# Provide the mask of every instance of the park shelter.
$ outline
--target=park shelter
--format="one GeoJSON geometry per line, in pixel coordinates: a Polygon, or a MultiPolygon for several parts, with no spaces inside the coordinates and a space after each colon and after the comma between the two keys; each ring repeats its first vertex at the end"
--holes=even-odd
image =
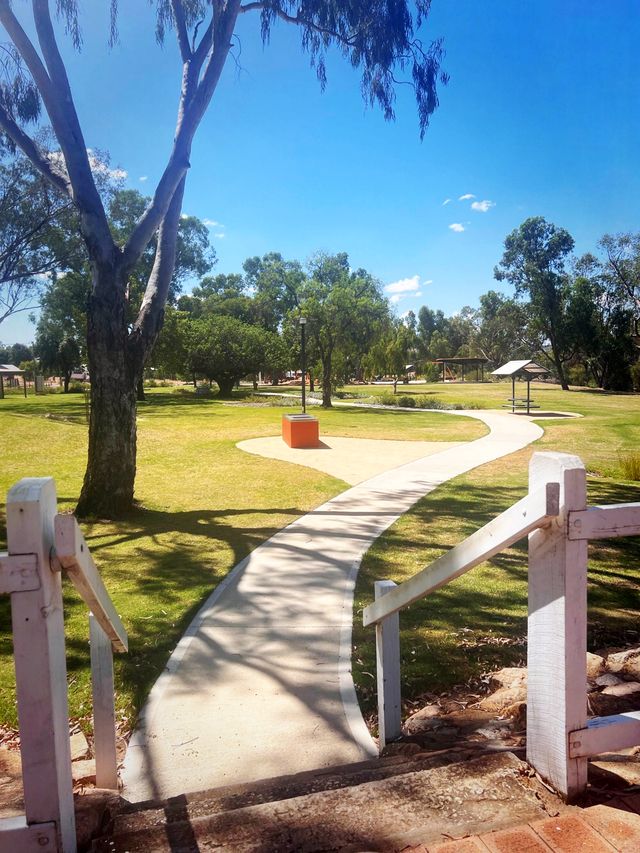
{"type": "Polygon", "coordinates": [[[508,401],[511,407],[513,413],[519,408],[526,408],[527,414],[529,413],[531,408],[540,408],[537,406],[533,406],[533,401],[530,396],[530,382],[534,379],[549,375],[549,371],[532,360],[515,360],[506,363],[491,373],[495,376],[504,376],[511,377],[512,381],[512,396],[508,401]],[[515,385],[516,379],[526,380],[527,386],[526,398],[516,398],[515,385]]]}
{"type": "Polygon", "coordinates": [[[4,398],[4,381],[6,377],[8,380],[15,379],[18,383],[19,376],[23,376],[24,392],[24,396],[27,397],[26,380],[24,373],[25,372],[14,365],[8,364],[0,364],[0,399],[4,398]]]}
{"type": "Polygon", "coordinates": [[[455,378],[448,367],[448,365],[457,366],[461,367],[461,381],[465,383],[465,367],[475,367],[476,375],[475,381],[484,381],[484,366],[489,359],[478,357],[447,357],[445,358],[439,358],[435,359],[435,363],[441,366],[443,382],[447,381],[447,371],[449,371],[449,381],[455,381],[455,378]]]}

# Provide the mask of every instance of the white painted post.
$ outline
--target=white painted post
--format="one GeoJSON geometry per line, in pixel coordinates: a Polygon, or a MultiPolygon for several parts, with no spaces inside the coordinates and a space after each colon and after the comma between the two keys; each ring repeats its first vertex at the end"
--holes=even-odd
{"type": "Polygon", "coordinates": [[[587,719],[586,678],[587,564],[587,542],[568,540],[568,512],[586,508],[586,478],[584,466],[579,457],[555,452],[540,452],[533,455],[530,465],[529,487],[532,492],[548,482],[558,482],[560,486],[560,514],[550,525],[529,534],[528,688],[527,695],[527,760],[566,800],[572,800],[585,790],[587,780],[587,758],[569,758],[568,733],[585,728],[587,719]]]}
{"type": "MultiPolygon", "coordinates": [[[[381,753],[387,743],[396,739],[401,733],[401,692],[400,669],[399,615],[397,611],[376,624],[376,644],[379,750],[381,753]]],[[[376,600],[397,586],[393,581],[386,580],[374,582],[374,595],[376,600]]]]}
{"type": "Polygon", "coordinates": [[[93,615],[89,614],[90,642],[94,732],[94,745],[96,769],[96,787],[118,790],[115,720],[113,653],[111,641],[93,615]]]}
{"type": "Polygon", "coordinates": [[[75,853],[76,845],[69,731],[62,587],[60,574],[50,570],[50,554],[53,543],[53,521],[56,511],[55,483],[52,478],[25,478],[10,489],[7,499],[7,534],[9,555],[36,554],[40,589],[11,593],[13,638],[26,820],[28,825],[55,822],[59,849],[67,853],[75,853]]]}

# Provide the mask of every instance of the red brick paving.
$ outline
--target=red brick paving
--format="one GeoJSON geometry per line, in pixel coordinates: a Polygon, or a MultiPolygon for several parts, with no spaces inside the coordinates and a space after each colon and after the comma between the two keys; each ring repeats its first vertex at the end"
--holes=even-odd
{"type": "Polygon", "coordinates": [[[640,849],[640,795],[618,796],[605,805],[601,804],[560,816],[509,829],[459,839],[433,845],[408,848],[413,853],[551,853],[637,853],[640,849]]]}
{"type": "Polygon", "coordinates": [[[607,843],[604,838],[579,816],[571,814],[535,822],[531,824],[532,829],[546,841],[551,848],[559,853],[611,853],[616,849],[607,843]]]}
{"type": "Polygon", "coordinates": [[[550,853],[551,848],[528,825],[481,835],[483,842],[491,853],[550,853]]]}
{"type": "Polygon", "coordinates": [[[640,851],[640,815],[622,810],[618,810],[609,806],[600,805],[587,809],[584,813],[584,818],[588,823],[614,846],[616,850],[625,851],[640,851]]]}

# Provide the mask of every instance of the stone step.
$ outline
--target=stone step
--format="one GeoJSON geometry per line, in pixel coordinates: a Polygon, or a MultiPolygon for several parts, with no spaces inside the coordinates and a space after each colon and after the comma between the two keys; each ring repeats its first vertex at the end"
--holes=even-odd
{"type": "Polygon", "coordinates": [[[246,791],[234,790],[243,786],[168,800],[163,808],[158,802],[150,809],[133,808],[118,817],[113,834],[94,843],[93,853],[144,853],[212,851],[219,853],[253,853],[269,851],[288,853],[318,853],[322,851],[392,851],[413,845],[442,843],[451,838],[509,827],[547,818],[568,810],[529,775],[529,767],[510,753],[499,753],[428,769],[415,769],[416,758],[379,762],[379,779],[356,781],[373,772],[371,767],[352,768],[344,774],[352,783],[346,786],[336,768],[308,775],[308,780],[297,780],[297,785],[309,785],[312,792],[271,800],[277,790],[294,791],[294,777],[246,786],[246,791]],[[252,801],[251,788],[256,792],[252,805],[239,805],[252,801]],[[208,803],[214,810],[205,814],[208,803]],[[227,802],[232,809],[222,811],[227,802]]]}
{"type": "Polygon", "coordinates": [[[478,757],[478,749],[467,746],[431,751],[422,751],[413,744],[396,744],[391,747],[392,753],[383,757],[345,765],[336,765],[294,774],[185,794],[171,798],[133,803],[123,801],[116,820],[116,832],[127,831],[131,827],[154,826],[160,821],[172,822],[200,817],[265,803],[284,800],[309,794],[349,787],[421,770],[432,769],[478,757]]]}

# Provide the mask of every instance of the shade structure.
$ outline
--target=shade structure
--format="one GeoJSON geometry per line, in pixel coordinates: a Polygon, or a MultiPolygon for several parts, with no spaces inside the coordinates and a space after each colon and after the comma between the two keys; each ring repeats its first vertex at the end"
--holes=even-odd
{"type": "MultiPolygon", "coordinates": [[[[508,399],[512,412],[515,413],[517,409],[525,409],[528,415],[532,407],[533,402],[530,395],[530,383],[533,379],[540,378],[549,374],[548,370],[535,362],[531,360],[515,360],[506,363],[494,371],[490,375],[511,377],[512,383],[512,397],[508,399]],[[515,382],[518,378],[526,381],[527,385],[526,397],[517,398],[515,390],[515,382]]],[[[533,408],[540,408],[536,406],[533,408]]]]}

